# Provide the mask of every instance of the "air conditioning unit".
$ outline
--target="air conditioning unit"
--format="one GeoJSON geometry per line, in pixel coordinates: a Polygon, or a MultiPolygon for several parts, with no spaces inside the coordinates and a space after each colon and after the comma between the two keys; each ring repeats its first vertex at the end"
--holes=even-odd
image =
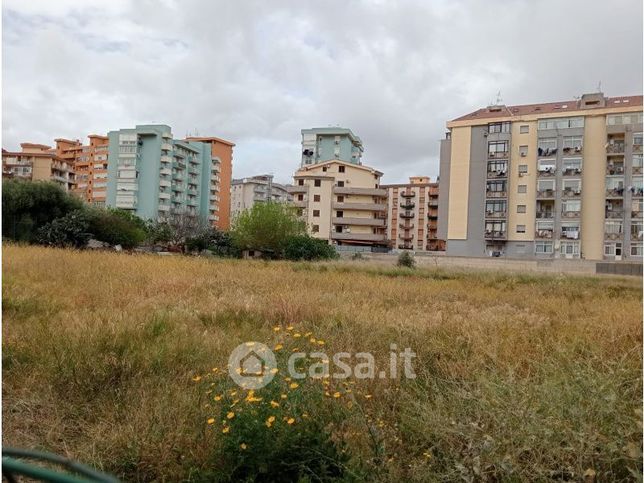
{"type": "Polygon", "coordinates": [[[522,157],[526,157],[527,155],[527,153],[523,152],[521,152],[520,155],[522,157]]]}
{"type": "Polygon", "coordinates": [[[519,178],[523,178],[524,175],[528,173],[519,172],[519,178]]]}

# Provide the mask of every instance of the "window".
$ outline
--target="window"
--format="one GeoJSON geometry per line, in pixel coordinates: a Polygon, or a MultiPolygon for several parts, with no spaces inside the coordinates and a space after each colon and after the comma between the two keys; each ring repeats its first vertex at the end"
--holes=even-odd
{"type": "Polygon", "coordinates": [[[552,254],[553,252],[553,242],[543,241],[536,241],[535,244],[535,253],[538,254],[552,254]]]}
{"type": "Polygon", "coordinates": [[[337,187],[344,187],[345,184],[344,181],[337,181],[337,187]]]}
{"type": "Polygon", "coordinates": [[[643,164],[643,155],[641,154],[633,154],[632,159],[632,164],[633,168],[642,168],[643,164]]]}
{"type": "Polygon", "coordinates": [[[516,228],[516,233],[525,233],[526,231],[526,225],[517,225],[516,228]]]}
{"type": "Polygon", "coordinates": [[[504,176],[507,171],[507,161],[503,160],[492,160],[487,162],[487,169],[488,173],[495,174],[498,176],[504,176]]]}
{"type": "Polygon", "coordinates": [[[580,251],[579,250],[579,242],[563,241],[560,244],[560,253],[563,255],[573,256],[574,257],[579,256],[580,251]]]}
{"type": "Polygon", "coordinates": [[[624,186],[624,178],[622,177],[612,177],[608,176],[610,177],[606,177],[606,189],[609,190],[623,190],[624,186]]]}
{"type": "Polygon", "coordinates": [[[581,190],[581,179],[563,179],[562,184],[563,191],[569,194],[580,194],[581,190]]]}
{"type": "Polygon", "coordinates": [[[555,189],[555,180],[551,179],[544,179],[542,180],[538,180],[537,190],[541,192],[544,191],[554,191],[555,189]]]}
{"type": "Polygon", "coordinates": [[[315,179],[314,182],[314,186],[316,187],[320,187],[321,185],[321,180],[319,179],[315,179]]]}
{"type": "Polygon", "coordinates": [[[298,194],[297,200],[299,201],[303,201],[304,199],[304,195],[302,194],[298,194]]]}
{"type": "Polygon", "coordinates": [[[540,159],[538,162],[538,169],[539,173],[545,174],[546,173],[554,174],[556,169],[556,162],[555,160],[547,159],[540,159]]]}
{"type": "Polygon", "coordinates": [[[493,123],[489,123],[488,126],[488,132],[491,133],[509,133],[510,131],[510,122],[497,122],[493,123]]]}
{"type": "Polygon", "coordinates": [[[642,240],[644,236],[644,222],[640,221],[637,221],[633,220],[631,226],[631,239],[637,239],[642,240]]]}
{"type": "Polygon", "coordinates": [[[643,121],[643,113],[639,113],[610,115],[606,116],[606,125],[618,125],[641,124],[643,121]]]}
{"type": "Polygon", "coordinates": [[[631,256],[636,257],[642,257],[644,252],[642,244],[632,244],[630,250],[631,256]]]}
{"type": "Polygon", "coordinates": [[[581,200],[563,200],[562,203],[562,212],[565,213],[577,213],[581,211],[581,200]]]}
{"type": "Polygon", "coordinates": [[[555,138],[543,138],[538,140],[538,148],[539,154],[556,150],[557,146],[557,139],[555,138]]]}
{"type": "Polygon", "coordinates": [[[584,127],[584,117],[575,117],[573,118],[565,118],[545,119],[538,121],[538,130],[552,129],[556,129],[577,128],[584,127]]]}
{"type": "Polygon", "coordinates": [[[337,198],[337,202],[341,203],[344,202],[344,196],[342,195],[338,195],[337,198]]]}
{"type": "Polygon", "coordinates": [[[299,179],[298,182],[298,186],[302,186],[304,185],[304,181],[303,179],[299,179]]]}
{"type": "Polygon", "coordinates": [[[582,165],[582,158],[564,158],[562,164],[562,170],[564,174],[577,174],[581,173],[582,165]]]}
{"type": "Polygon", "coordinates": [[[344,173],[345,171],[345,166],[339,166],[338,172],[339,171],[340,173],[344,173]]]}
{"type": "Polygon", "coordinates": [[[504,200],[488,200],[485,207],[487,215],[498,214],[505,214],[507,207],[507,202],[504,200]]]}
{"type": "Polygon", "coordinates": [[[620,220],[609,220],[605,221],[605,233],[611,235],[621,235],[623,230],[623,222],[620,220]]]}
{"type": "Polygon", "coordinates": [[[519,153],[521,157],[526,157],[528,154],[528,146],[526,145],[523,145],[519,146],[519,153]]]}
{"type": "Polygon", "coordinates": [[[643,142],[643,133],[634,133],[633,136],[633,145],[636,146],[642,146],[643,142]]]}
{"type": "Polygon", "coordinates": [[[321,195],[314,195],[314,200],[312,201],[316,202],[320,202],[321,197],[319,196],[321,195]]]}
{"type": "Polygon", "coordinates": [[[343,218],[343,212],[344,211],[340,210],[336,212],[336,217],[339,218],[343,218]]]}
{"type": "Polygon", "coordinates": [[[504,236],[506,229],[506,221],[488,221],[485,225],[485,229],[486,235],[490,236],[504,236]]]}
{"type": "Polygon", "coordinates": [[[325,172],[327,172],[328,168],[329,167],[325,166],[323,168],[322,166],[322,171],[325,172]]]}
{"type": "Polygon", "coordinates": [[[580,151],[582,147],[583,143],[583,136],[564,136],[562,146],[565,153],[567,150],[571,150],[580,151]]]}
{"type": "Polygon", "coordinates": [[[518,170],[519,174],[527,174],[528,172],[528,165],[524,164],[522,164],[518,166],[518,170]]]}
{"type": "Polygon", "coordinates": [[[319,233],[319,225],[312,225],[312,232],[315,233],[319,233]]]}
{"type": "Polygon", "coordinates": [[[488,157],[503,157],[507,156],[508,150],[508,141],[489,141],[488,144],[488,157]]]}
{"type": "Polygon", "coordinates": [[[342,233],[343,231],[343,227],[340,225],[336,225],[335,230],[336,233],[342,233]]]}
{"type": "Polygon", "coordinates": [[[621,256],[622,252],[622,246],[621,242],[617,242],[619,243],[608,243],[604,245],[604,255],[607,256],[621,256]]]}
{"type": "Polygon", "coordinates": [[[313,210],[313,217],[319,217],[320,215],[320,210],[313,210]]]}
{"type": "Polygon", "coordinates": [[[529,133],[529,125],[521,125],[520,128],[520,133],[523,134],[529,133]]]}
{"type": "Polygon", "coordinates": [[[506,191],[506,181],[488,181],[486,190],[489,192],[495,192],[502,193],[506,191]]]}
{"type": "Polygon", "coordinates": [[[522,185],[518,185],[518,189],[517,192],[521,194],[523,193],[527,193],[527,185],[525,184],[520,184],[522,185]]]}
{"type": "Polygon", "coordinates": [[[517,205],[517,213],[526,213],[526,205],[517,205]]]}

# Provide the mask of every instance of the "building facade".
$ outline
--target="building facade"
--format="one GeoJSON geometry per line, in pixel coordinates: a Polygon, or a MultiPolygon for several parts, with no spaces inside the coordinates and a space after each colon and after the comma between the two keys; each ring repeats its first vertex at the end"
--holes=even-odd
{"type": "Polygon", "coordinates": [[[426,176],[410,177],[409,183],[403,184],[382,185],[381,188],[386,189],[388,193],[387,200],[387,235],[394,248],[421,251],[443,251],[446,243],[438,238],[438,218],[439,186],[437,182],[431,182],[430,178],[426,176]]]}
{"type": "Polygon", "coordinates": [[[211,144],[198,141],[173,139],[170,127],[165,125],[139,125],[134,128],[109,132],[109,160],[106,205],[132,211],[144,219],[162,219],[176,213],[197,216],[216,225],[216,206],[220,201],[216,193],[220,192],[219,162],[211,156],[211,144]]]}
{"type": "Polygon", "coordinates": [[[335,127],[329,127],[325,128],[320,128],[304,129],[301,131],[302,137],[302,156],[301,165],[302,167],[330,160],[338,160],[353,164],[360,165],[362,154],[364,150],[361,139],[353,133],[350,129],[335,127]]]}
{"type": "Polygon", "coordinates": [[[186,140],[192,143],[200,142],[209,146],[212,161],[210,167],[208,188],[209,192],[208,203],[208,217],[218,229],[227,230],[230,228],[231,218],[231,187],[234,143],[217,137],[187,137],[186,140]]]}
{"type": "Polygon", "coordinates": [[[10,178],[34,181],[50,181],[59,185],[66,191],[73,192],[76,186],[75,173],[73,163],[58,156],[55,150],[46,145],[30,143],[21,143],[21,152],[12,152],[2,149],[3,178],[10,178]]]}
{"type": "Polygon", "coordinates": [[[294,174],[294,185],[287,190],[293,195],[293,203],[299,210],[312,236],[340,246],[347,245],[371,247],[388,247],[386,228],[387,205],[386,203],[387,191],[379,186],[382,173],[372,168],[344,161],[332,160],[302,167],[294,174]]]}
{"type": "Polygon", "coordinates": [[[286,186],[273,181],[273,175],[259,175],[250,177],[232,180],[231,197],[231,216],[233,220],[243,211],[251,208],[255,203],[268,202],[287,202],[292,200],[292,196],[288,192],[286,186]]]}
{"type": "Polygon", "coordinates": [[[74,166],[76,183],[73,193],[80,197],[89,203],[97,205],[104,205],[106,201],[108,166],[108,137],[94,134],[88,136],[90,142],[85,146],[78,140],[71,140],[59,138],[55,140],[56,146],[55,150],[57,156],[74,166]]]}
{"type": "Polygon", "coordinates": [[[642,96],[608,98],[601,93],[591,93],[572,101],[518,106],[496,105],[481,109],[447,123],[448,132],[441,144],[439,222],[438,237],[446,240],[448,256],[502,256],[518,258],[581,258],[593,260],[642,259],[642,96]]]}

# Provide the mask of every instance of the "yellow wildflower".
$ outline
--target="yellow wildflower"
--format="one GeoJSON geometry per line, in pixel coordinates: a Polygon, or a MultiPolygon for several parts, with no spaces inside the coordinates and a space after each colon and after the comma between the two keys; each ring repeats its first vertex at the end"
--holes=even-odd
{"type": "Polygon", "coordinates": [[[214,423],[215,421],[215,419],[213,418],[209,418],[207,421],[208,424],[210,425],[214,423]]]}
{"type": "Polygon", "coordinates": [[[230,431],[230,428],[227,426],[222,429],[222,433],[226,434],[227,433],[230,431]]]}
{"type": "Polygon", "coordinates": [[[277,326],[273,328],[273,331],[277,332],[281,330],[281,327],[277,326]]]}
{"type": "Polygon", "coordinates": [[[235,413],[231,411],[232,412],[228,412],[226,416],[228,418],[226,419],[231,419],[235,417],[235,413]]]}
{"type": "Polygon", "coordinates": [[[295,419],[294,418],[290,418],[287,420],[287,424],[292,425],[295,421],[295,419]]]}
{"type": "Polygon", "coordinates": [[[284,399],[288,398],[287,397],[287,395],[285,394],[281,394],[281,398],[284,399]]]}
{"type": "Polygon", "coordinates": [[[292,383],[291,383],[289,387],[292,389],[294,389],[300,386],[296,383],[294,382],[292,383]]]}
{"type": "Polygon", "coordinates": [[[275,408],[275,407],[279,407],[279,403],[273,400],[270,401],[271,406],[275,408]]]}
{"type": "Polygon", "coordinates": [[[298,338],[302,336],[301,335],[300,333],[294,333],[293,336],[294,338],[298,338]]]}
{"type": "Polygon", "coordinates": [[[278,368],[272,368],[270,371],[271,374],[275,374],[279,371],[278,368]]]}
{"type": "Polygon", "coordinates": [[[247,445],[245,443],[241,443],[240,447],[242,450],[246,450],[247,449],[247,445]]]}
{"type": "Polygon", "coordinates": [[[289,326],[288,326],[286,330],[289,331],[291,331],[295,328],[291,325],[289,326]]]}
{"type": "Polygon", "coordinates": [[[197,382],[201,380],[201,376],[196,376],[191,379],[195,382],[197,382]]]}
{"type": "Polygon", "coordinates": [[[341,393],[339,392],[335,392],[333,395],[334,398],[338,398],[341,397],[341,393]]]}
{"type": "Polygon", "coordinates": [[[283,345],[281,344],[277,344],[274,348],[275,351],[278,351],[282,349],[283,347],[283,345]]]}
{"type": "Polygon", "coordinates": [[[304,337],[308,337],[311,336],[312,332],[308,332],[304,334],[304,337]]]}

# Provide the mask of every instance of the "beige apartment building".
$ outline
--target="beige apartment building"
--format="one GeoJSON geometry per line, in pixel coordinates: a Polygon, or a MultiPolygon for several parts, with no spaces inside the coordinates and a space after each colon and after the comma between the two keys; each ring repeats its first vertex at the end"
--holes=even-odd
{"type": "Polygon", "coordinates": [[[381,172],[369,167],[339,160],[332,160],[310,165],[305,165],[294,174],[294,186],[289,187],[289,191],[293,196],[293,202],[306,222],[311,235],[317,238],[327,240],[338,246],[387,247],[388,243],[386,226],[387,208],[387,190],[380,187],[381,172]]]}
{"type": "Polygon", "coordinates": [[[2,149],[2,156],[3,178],[13,178],[34,181],[50,181],[59,185],[66,191],[73,191],[75,187],[75,174],[73,164],[57,155],[55,150],[46,145],[30,143],[21,143],[21,151],[13,152],[2,149]]]}
{"type": "Polygon", "coordinates": [[[388,191],[387,202],[387,236],[394,248],[419,251],[444,251],[444,241],[440,240],[437,233],[438,225],[438,219],[439,187],[437,182],[432,183],[429,177],[425,176],[410,177],[408,184],[398,184],[384,185],[380,186],[388,191]]]}
{"type": "Polygon", "coordinates": [[[108,151],[109,137],[93,134],[88,136],[90,142],[85,146],[79,140],[55,139],[56,145],[56,155],[74,167],[76,183],[73,193],[90,203],[104,206],[106,199],[108,164],[108,151]]]}
{"type": "Polygon", "coordinates": [[[607,97],[600,93],[590,93],[569,101],[514,106],[498,105],[489,106],[448,122],[446,139],[441,142],[439,224],[438,237],[446,240],[448,256],[501,256],[519,258],[580,258],[592,260],[642,260],[643,247],[642,170],[642,96],[607,97]]]}

